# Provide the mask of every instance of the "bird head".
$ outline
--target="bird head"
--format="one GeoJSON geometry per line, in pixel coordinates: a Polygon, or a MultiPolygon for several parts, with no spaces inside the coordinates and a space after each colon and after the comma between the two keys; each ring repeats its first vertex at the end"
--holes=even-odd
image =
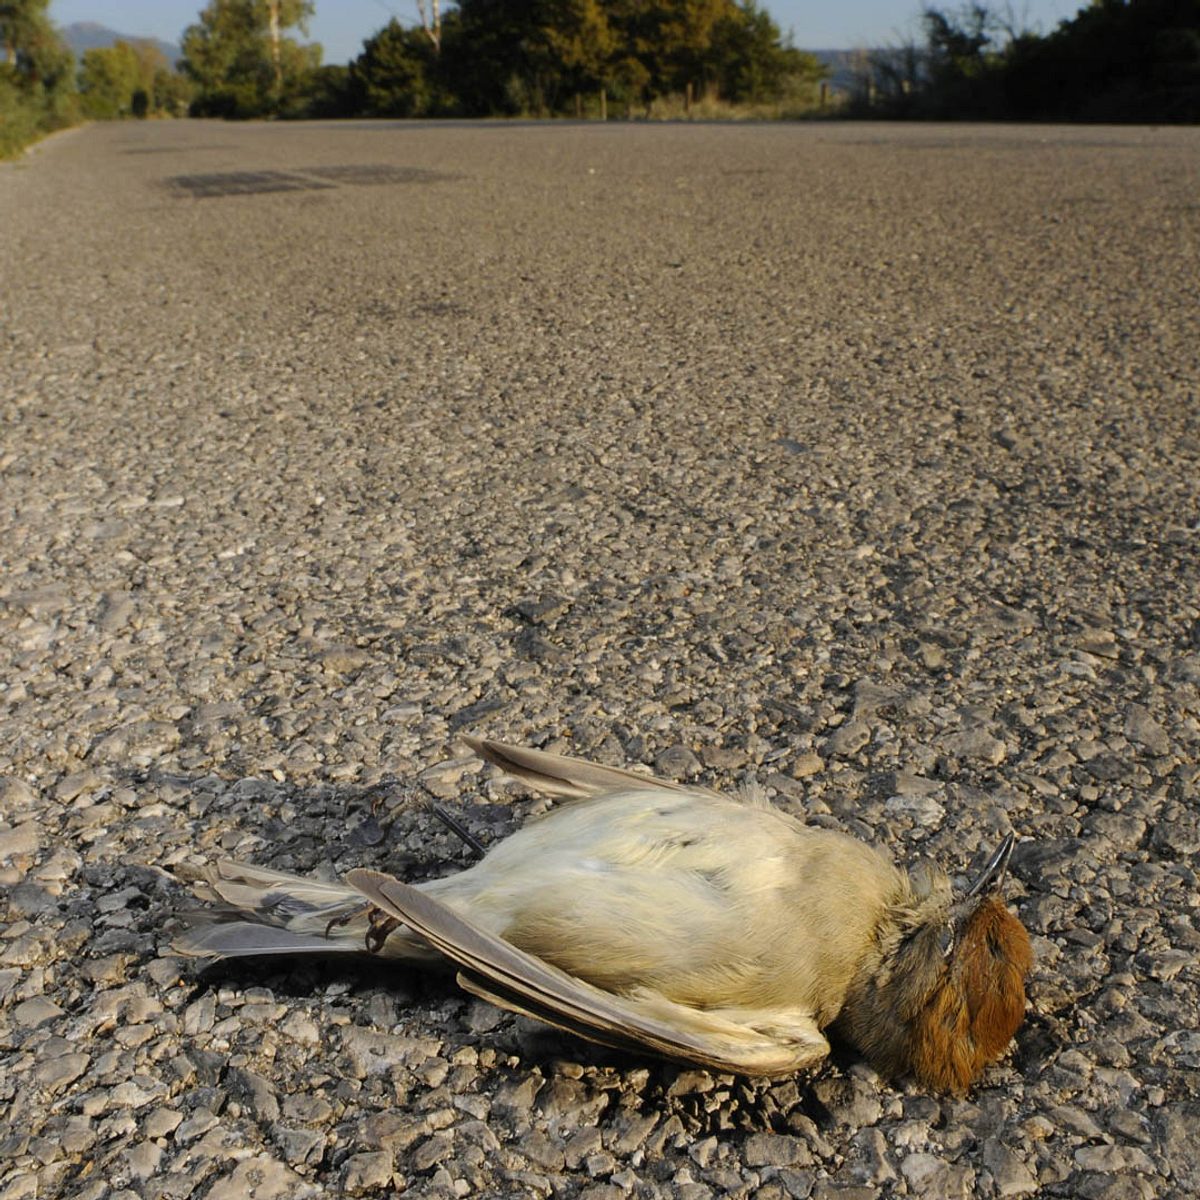
{"type": "Polygon", "coordinates": [[[1005,907],[999,892],[1015,838],[1008,834],[970,887],[957,893],[943,872],[931,868],[911,876],[911,895],[889,913],[880,927],[877,954],[855,980],[839,1021],[849,1038],[886,1074],[911,1073],[927,1087],[957,1093],[965,1091],[987,1064],[1001,1056],[1022,1020],[1025,1004],[1024,981],[1033,960],[1028,934],[1019,920],[1005,907]]]}

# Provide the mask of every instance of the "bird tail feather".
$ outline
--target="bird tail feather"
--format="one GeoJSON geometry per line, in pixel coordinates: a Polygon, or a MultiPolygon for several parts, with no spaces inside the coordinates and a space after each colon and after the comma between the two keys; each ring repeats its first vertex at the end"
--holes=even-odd
{"type": "Polygon", "coordinates": [[[366,896],[343,882],[329,882],[222,859],[190,880],[197,898],[215,903],[217,907],[186,914],[190,926],[172,943],[174,951],[183,955],[214,960],[255,955],[365,953],[370,949],[389,957],[429,958],[432,954],[422,941],[403,928],[391,931],[380,946],[370,946],[372,904],[366,896]]]}

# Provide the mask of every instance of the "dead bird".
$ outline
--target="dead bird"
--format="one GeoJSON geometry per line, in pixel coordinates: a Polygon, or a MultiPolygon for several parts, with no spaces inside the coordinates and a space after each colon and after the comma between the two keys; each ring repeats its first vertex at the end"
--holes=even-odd
{"type": "Polygon", "coordinates": [[[644,1050],[719,1070],[776,1077],[812,1065],[828,1054],[827,1028],[848,1040],[886,1077],[910,1074],[929,1088],[961,1093],[1004,1052],[1024,1016],[1024,981],[1033,960],[1028,934],[998,895],[1014,839],[1006,836],[972,885],[957,893],[940,868],[900,871],[882,852],[846,834],[807,826],[760,799],[733,800],[714,792],[493,741],[467,739],[476,753],[535,789],[569,801],[495,845],[479,863],[455,875],[410,886],[378,871],[353,870],[342,883],[328,883],[247,865],[221,861],[194,886],[198,896],[223,906],[175,943],[180,953],[213,959],[313,952],[361,952],[420,961],[450,959],[462,988],[487,1000],[602,1044],[644,1050]]]}

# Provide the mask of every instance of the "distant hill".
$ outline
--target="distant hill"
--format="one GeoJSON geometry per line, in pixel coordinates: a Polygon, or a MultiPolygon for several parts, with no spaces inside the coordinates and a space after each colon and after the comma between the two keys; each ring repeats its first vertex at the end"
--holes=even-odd
{"type": "Polygon", "coordinates": [[[158,39],[118,32],[96,22],[75,22],[61,27],[61,33],[64,40],[78,59],[86,50],[107,48],[119,41],[131,42],[142,41],[151,43],[162,52],[173,67],[183,54],[179,45],[158,39]]]}
{"type": "Polygon", "coordinates": [[[816,49],[805,51],[816,57],[828,70],[828,82],[837,91],[848,92],[853,90],[857,71],[863,55],[870,51],[835,49],[816,49]]]}

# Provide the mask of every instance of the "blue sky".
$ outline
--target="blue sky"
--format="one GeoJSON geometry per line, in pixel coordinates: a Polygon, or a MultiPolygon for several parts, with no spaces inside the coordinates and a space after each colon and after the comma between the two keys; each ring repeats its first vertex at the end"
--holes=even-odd
{"type": "MultiPolygon", "coordinates": [[[[887,44],[914,30],[913,18],[922,6],[922,0],[840,0],[836,3],[817,4],[809,0],[768,0],[764,5],[784,31],[791,29],[796,45],[802,48],[849,48],[887,44]]],[[[151,36],[177,42],[186,26],[195,20],[205,0],[51,0],[50,15],[59,24],[91,20],[130,35],[151,36]]],[[[324,46],[324,62],[345,62],[357,55],[364,40],[394,16],[406,23],[416,22],[416,4],[408,0],[316,0],[316,15],[310,26],[310,37],[324,46]]],[[[1084,5],[1087,0],[1014,0],[1009,6],[1022,24],[1046,32],[1084,5]]],[[[990,6],[1004,12],[1006,4],[997,2],[990,6]]],[[[957,7],[960,0],[952,0],[944,6],[957,7]]]]}

